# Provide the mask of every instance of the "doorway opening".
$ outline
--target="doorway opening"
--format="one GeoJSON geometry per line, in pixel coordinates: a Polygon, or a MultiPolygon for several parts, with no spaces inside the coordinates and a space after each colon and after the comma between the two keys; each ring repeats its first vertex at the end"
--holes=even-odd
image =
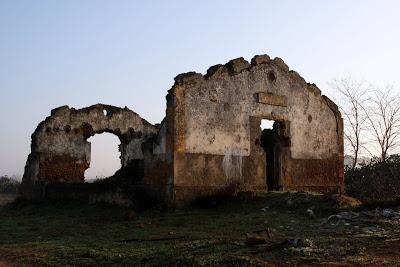
{"type": "Polygon", "coordinates": [[[281,122],[277,121],[263,119],[260,126],[261,128],[261,145],[265,151],[266,161],[266,179],[268,190],[280,190],[281,188],[280,175],[281,171],[281,156],[280,158],[281,150],[279,138],[279,130],[281,122]]]}
{"type": "Polygon", "coordinates": [[[120,150],[119,152],[120,139],[115,135],[110,133],[104,132],[106,133],[96,134],[86,140],[91,143],[91,152],[89,161],[90,165],[88,169],[85,172],[85,182],[92,182],[101,179],[107,178],[115,174],[121,167],[120,150]]]}

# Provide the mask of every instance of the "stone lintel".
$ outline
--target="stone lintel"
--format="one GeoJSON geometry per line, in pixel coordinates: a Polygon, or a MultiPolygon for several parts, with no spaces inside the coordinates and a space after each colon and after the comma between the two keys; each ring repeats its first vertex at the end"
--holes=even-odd
{"type": "Polygon", "coordinates": [[[259,103],[276,106],[281,106],[285,107],[287,106],[287,102],[286,97],[274,94],[272,93],[260,92],[258,93],[257,94],[257,99],[258,103],[259,103]]]}

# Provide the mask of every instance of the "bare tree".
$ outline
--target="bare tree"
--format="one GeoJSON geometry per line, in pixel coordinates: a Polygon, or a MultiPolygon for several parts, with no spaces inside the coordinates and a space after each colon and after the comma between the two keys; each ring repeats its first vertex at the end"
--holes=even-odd
{"type": "Polygon", "coordinates": [[[397,147],[400,143],[400,99],[399,95],[395,93],[392,86],[387,86],[383,89],[377,89],[373,90],[371,97],[369,97],[367,106],[363,107],[373,138],[378,142],[380,152],[380,157],[382,161],[386,160],[389,152],[397,147]]]}
{"type": "Polygon", "coordinates": [[[364,112],[369,89],[365,82],[359,81],[349,78],[345,78],[341,79],[335,79],[330,85],[341,95],[339,100],[341,103],[340,107],[344,120],[344,133],[345,141],[352,154],[353,160],[351,167],[353,169],[356,167],[361,151],[366,146],[366,140],[363,133],[366,131],[366,127],[367,117],[364,112]]]}

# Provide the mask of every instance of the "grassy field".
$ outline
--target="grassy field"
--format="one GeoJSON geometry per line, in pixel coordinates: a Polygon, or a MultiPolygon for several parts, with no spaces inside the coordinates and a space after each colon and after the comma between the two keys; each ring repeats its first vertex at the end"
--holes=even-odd
{"type": "Polygon", "coordinates": [[[126,208],[104,205],[81,205],[77,203],[48,203],[30,204],[19,202],[3,206],[0,211],[0,266],[311,266],[315,265],[326,266],[357,266],[361,265],[380,266],[400,266],[400,231],[396,221],[384,220],[363,221],[363,228],[367,224],[379,225],[385,232],[360,232],[360,225],[334,224],[327,222],[328,216],[344,209],[322,196],[303,193],[272,193],[262,194],[251,200],[232,199],[207,208],[193,207],[180,210],[170,210],[152,209],[139,214],[126,208]],[[306,247],[295,247],[287,245],[272,248],[267,246],[251,246],[246,241],[246,233],[266,228],[273,228],[289,238],[299,238],[308,242],[306,247]]]}

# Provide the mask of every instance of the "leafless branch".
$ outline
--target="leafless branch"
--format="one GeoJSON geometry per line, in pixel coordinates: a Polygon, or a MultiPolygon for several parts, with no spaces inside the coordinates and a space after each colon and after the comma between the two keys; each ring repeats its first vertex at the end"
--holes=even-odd
{"type": "Polygon", "coordinates": [[[331,83],[331,87],[339,93],[342,104],[340,106],[344,121],[344,132],[345,141],[349,150],[350,150],[353,157],[352,169],[356,167],[358,159],[362,149],[366,148],[366,141],[363,137],[363,134],[366,128],[366,124],[367,118],[364,112],[366,102],[369,89],[365,82],[354,80],[350,78],[345,78],[341,79],[336,79],[331,83]]]}
{"type": "Polygon", "coordinates": [[[400,100],[399,95],[395,93],[392,86],[387,86],[383,89],[376,88],[378,89],[373,90],[372,95],[367,100],[367,105],[363,106],[363,110],[372,133],[379,147],[381,160],[385,160],[387,157],[390,151],[400,145],[400,100]]]}

